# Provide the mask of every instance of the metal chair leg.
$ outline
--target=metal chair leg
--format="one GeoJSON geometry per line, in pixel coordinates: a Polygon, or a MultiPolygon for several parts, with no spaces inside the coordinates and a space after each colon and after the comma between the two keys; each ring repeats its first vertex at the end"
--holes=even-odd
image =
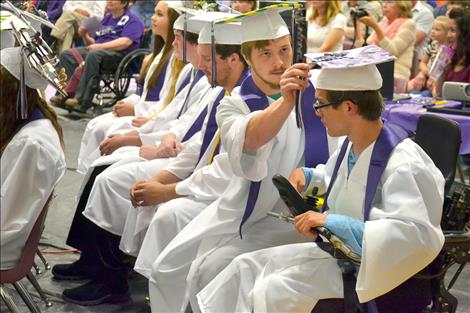
{"type": "Polygon", "coordinates": [[[4,301],[6,305],[11,313],[20,313],[19,309],[18,308],[14,302],[10,295],[3,287],[4,286],[0,286],[0,293],[1,297],[4,301]]]}
{"type": "Polygon", "coordinates": [[[37,254],[41,260],[45,267],[45,270],[50,270],[51,268],[51,267],[46,259],[40,250],[38,248],[37,253],[37,254]]]}
{"type": "Polygon", "coordinates": [[[34,262],[33,263],[33,267],[35,270],[37,275],[41,274],[42,272],[38,265],[34,262]]]}
{"type": "Polygon", "coordinates": [[[18,281],[12,284],[14,285],[14,286],[17,291],[23,300],[25,302],[31,313],[41,313],[41,311],[25,287],[21,282],[22,281],[18,281]]]}
{"type": "Polygon", "coordinates": [[[27,274],[27,278],[31,283],[34,287],[45,304],[47,308],[52,306],[52,303],[48,298],[39,284],[34,275],[31,272],[27,274]]]}

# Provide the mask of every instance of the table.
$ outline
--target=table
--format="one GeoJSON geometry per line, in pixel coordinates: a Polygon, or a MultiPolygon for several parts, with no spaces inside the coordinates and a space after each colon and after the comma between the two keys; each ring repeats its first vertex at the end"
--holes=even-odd
{"type": "MultiPolygon", "coordinates": [[[[385,109],[382,115],[383,119],[397,124],[403,127],[409,131],[415,131],[418,119],[423,114],[434,114],[455,121],[460,125],[461,131],[462,141],[460,150],[460,154],[470,154],[470,116],[427,112],[423,105],[430,104],[433,100],[429,98],[420,97],[411,99],[403,100],[396,102],[391,102],[387,101],[385,104],[385,109]]],[[[461,107],[461,103],[457,101],[446,101],[445,106],[454,108],[461,107]]]]}

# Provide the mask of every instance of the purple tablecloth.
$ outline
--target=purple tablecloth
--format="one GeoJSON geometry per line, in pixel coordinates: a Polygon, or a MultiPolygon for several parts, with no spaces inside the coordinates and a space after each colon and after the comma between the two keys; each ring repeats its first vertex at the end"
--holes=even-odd
{"type": "MultiPolygon", "coordinates": [[[[470,117],[468,116],[428,112],[423,108],[423,104],[429,103],[430,99],[417,98],[419,99],[413,99],[401,101],[398,103],[392,103],[388,102],[386,103],[384,112],[382,116],[384,120],[390,121],[400,125],[410,131],[415,131],[418,118],[423,114],[435,114],[445,118],[447,118],[456,122],[460,125],[462,138],[462,142],[460,150],[460,154],[470,154],[470,117]]],[[[446,107],[457,107],[462,105],[459,102],[453,101],[447,101],[446,107]]]]}

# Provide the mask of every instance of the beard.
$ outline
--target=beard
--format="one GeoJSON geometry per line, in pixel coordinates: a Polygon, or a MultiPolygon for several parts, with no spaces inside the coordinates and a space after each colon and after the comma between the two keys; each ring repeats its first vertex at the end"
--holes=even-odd
{"type": "MultiPolygon", "coordinates": [[[[280,90],[280,86],[279,82],[277,83],[276,83],[269,81],[258,73],[254,67],[252,67],[251,70],[257,75],[259,79],[271,89],[280,90]]],[[[272,74],[280,72],[285,72],[286,69],[285,68],[281,68],[279,69],[275,69],[269,72],[272,74]]]]}

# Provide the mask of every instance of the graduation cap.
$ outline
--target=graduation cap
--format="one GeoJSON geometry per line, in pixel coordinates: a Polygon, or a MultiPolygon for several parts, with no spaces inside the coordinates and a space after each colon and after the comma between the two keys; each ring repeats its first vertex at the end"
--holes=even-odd
{"type": "Polygon", "coordinates": [[[178,3],[179,1],[174,2],[169,0],[168,5],[169,7],[177,11],[180,15],[175,21],[173,25],[173,29],[183,31],[183,63],[187,64],[187,34],[188,32],[196,34],[199,34],[200,30],[201,30],[204,23],[195,21],[188,24],[188,20],[195,15],[200,14],[205,11],[192,9],[192,8],[185,7],[182,3],[178,3]]]}
{"type": "Polygon", "coordinates": [[[319,74],[313,79],[315,87],[320,89],[344,91],[355,90],[379,90],[382,86],[382,78],[376,66],[376,65],[397,59],[392,54],[385,50],[374,45],[334,53],[313,53],[305,54],[306,57],[321,68],[319,74]]]}
{"type": "Polygon", "coordinates": [[[242,25],[238,22],[234,22],[216,23],[218,21],[234,17],[237,15],[221,12],[205,12],[194,16],[190,19],[190,23],[198,21],[205,23],[199,34],[198,44],[211,44],[212,62],[212,87],[216,87],[216,44],[227,45],[241,45],[241,34],[240,29],[242,25]]]}

